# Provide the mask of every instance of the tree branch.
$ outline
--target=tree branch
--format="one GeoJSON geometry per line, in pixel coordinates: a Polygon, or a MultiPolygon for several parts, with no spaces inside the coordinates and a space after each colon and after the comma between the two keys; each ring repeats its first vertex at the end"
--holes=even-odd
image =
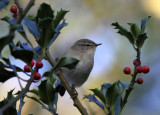
{"type": "Polygon", "coordinates": [[[17,20],[16,23],[19,24],[25,16],[32,6],[34,5],[35,1],[36,0],[30,0],[26,7],[25,8],[21,14],[20,12],[20,15],[17,20]]]}
{"type": "MultiPolygon", "coordinates": [[[[62,71],[58,71],[57,74],[57,75],[63,84],[63,85],[71,97],[72,97],[73,94],[75,90],[72,89],[66,80],[62,73],[62,71]]],[[[72,99],[74,103],[74,106],[77,107],[77,108],[80,112],[82,115],[88,115],[87,111],[83,106],[79,100],[77,96],[73,98],[72,99]]],[[[55,65],[55,61],[54,63],[53,59],[51,59],[51,57],[48,51],[46,57],[46,58],[50,63],[53,67],[55,65]]]]}
{"type": "MultiPolygon", "coordinates": [[[[136,81],[136,77],[138,73],[137,73],[136,69],[140,62],[140,49],[137,48],[136,51],[137,52],[137,60],[138,61],[137,64],[134,66],[134,73],[131,75],[132,76],[132,78],[130,83],[128,89],[126,89],[126,93],[123,100],[122,100],[122,108],[124,107],[124,105],[127,103],[127,100],[131,92],[133,90],[133,88],[136,81]]],[[[121,110],[122,110],[122,109],[121,110]]]]}
{"type": "Polygon", "coordinates": [[[14,0],[15,3],[18,9],[20,14],[23,12],[23,7],[21,5],[18,0],[14,0]]]}

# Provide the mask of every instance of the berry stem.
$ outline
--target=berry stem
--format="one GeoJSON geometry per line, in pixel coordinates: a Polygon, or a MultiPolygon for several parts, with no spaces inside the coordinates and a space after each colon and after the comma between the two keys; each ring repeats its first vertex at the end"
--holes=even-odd
{"type": "Polygon", "coordinates": [[[23,12],[23,8],[21,4],[20,4],[18,0],[14,0],[14,2],[16,5],[19,11],[19,13],[22,13],[23,12]]]}
{"type": "MultiPolygon", "coordinates": [[[[140,53],[141,55],[140,50],[139,48],[136,48],[137,56],[136,55],[138,63],[134,66],[134,72],[135,73],[131,74],[132,78],[128,87],[126,90],[125,96],[124,97],[122,101],[122,108],[124,107],[127,102],[127,100],[130,94],[133,89],[134,85],[136,82],[136,77],[138,73],[137,73],[136,69],[140,62],[140,53]]],[[[121,109],[121,110],[122,110],[123,109],[121,109]]]]}

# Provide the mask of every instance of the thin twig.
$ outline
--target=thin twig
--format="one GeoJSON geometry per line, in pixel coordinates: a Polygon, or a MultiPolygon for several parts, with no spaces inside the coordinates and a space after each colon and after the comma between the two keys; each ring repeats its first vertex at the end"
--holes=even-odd
{"type": "Polygon", "coordinates": [[[35,0],[30,0],[29,2],[23,11],[18,18],[16,22],[18,25],[20,23],[30,9],[34,4],[35,2],[35,0]]]}
{"type": "MultiPolygon", "coordinates": [[[[137,48],[136,50],[137,54],[137,61],[138,61],[134,68],[134,73],[131,75],[132,77],[131,81],[129,85],[128,89],[126,89],[126,92],[124,97],[122,101],[122,108],[124,107],[124,106],[127,102],[127,100],[130,94],[133,89],[135,83],[136,83],[135,79],[136,80],[137,73],[136,69],[140,62],[140,49],[137,48]]],[[[121,110],[122,110],[122,109],[121,109],[121,110]]]]}
{"type": "Polygon", "coordinates": [[[20,4],[18,0],[14,0],[15,3],[18,9],[20,14],[23,12],[23,8],[21,4],[20,4]]]}
{"type": "MultiPolygon", "coordinates": [[[[63,84],[63,85],[71,97],[72,97],[72,96],[75,91],[75,90],[72,89],[66,80],[62,73],[63,72],[59,70],[57,73],[57,75],[63,84]]],[[[87,111],[83,106],[79,100],[77,96],[76,96],[73,98],[72,99],[74,103],[74,106],[77,107],[77,108],[80,112],[82,115],[88,115],[87,111]]],[[[46,58],[50,63],[53,67],[55,64],[56,63],[52,60],[50,55],[48,51],[46,57],[46,58]]]]}

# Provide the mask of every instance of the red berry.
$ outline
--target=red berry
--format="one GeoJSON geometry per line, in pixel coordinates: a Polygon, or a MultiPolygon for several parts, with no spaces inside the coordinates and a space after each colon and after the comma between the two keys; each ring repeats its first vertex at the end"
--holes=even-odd
{"type": "Polygon", "coordinates": [[[148,73],[150,69],[149,68],[148,66],[143,66],[143,73],[148,73]]]}
{"type": "Polygon", "coordinates": [[[25,65],[24,68],[25,73],[26,72],[30,72],[30,69],[28,65],[25,65]]]}
{"type": "Polygon", "coordinates": [[[131,72],[130,68],[129,67],[125,67],[123,71],[125,74],[130,74],[131,72]]]}
{"type": "Polygon", "coordinates": [[[38,68],[42,68],[43,67],[43,63],[41,61],[37,61],[36,66],[38,68]]]}
{"type": "Polygon", "coordinates": [[[35,61],[33,59],[31,62],[31,67],[33,67],[35,63],[35,61]]]}
{"type": "Polygon", "coordinates": [[[143,83],[143,79],[141,78],[139,78],[135,81],[139,84],[142,84],[143,83]]]}
{"type": "Polygon", "coordinates": [[[11,6],[10,11],[13,13],[17,13],[17,7],[15,6],[11,6]]]}
{"type": "Polygon", "coordinates": [[[139,65],[141,65],[141,61],[137,59],[136,58],[133,62],[134,65],[138,64],[136,63],[139,62],[138,66],[139,65]]]}
{"type": "Polygon", "coordinates": [[[17,13],[13,13],[12,16],[13,18],[17,18],[18,14],[17,13]]]}
{"type": "Polygon", "coordinates": [[[139,73],[143,72],[143,70],[142,66],[137,66],[136,68],[136,72],[139,73]]]}
{"type": "Polygon", "coordinates": [[[34,78],[34,80],[38,80],[42,77],[41,76],[38,72],[35,72],[33,76],[34,78]]]}

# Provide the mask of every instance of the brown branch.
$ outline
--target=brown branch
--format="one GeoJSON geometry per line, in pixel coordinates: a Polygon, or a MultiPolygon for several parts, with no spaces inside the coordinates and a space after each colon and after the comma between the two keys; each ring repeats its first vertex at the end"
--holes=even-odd
{"type": "Polygon", "coordinates": [[[30,9],[34,4],[35,2],[35,0],[30,0],[26,7],[25,8],[21,14],[20,12],[20,16],[18,18],[16,22],[17,24],[21,23],[22,20],[30,9]]]}
{"type": "Polygon", "coordinates": [[[20,14],[23,12],[23,8],[21,4],[20,4],[18,0],[14,0],[15,3],[18,9],[20,14]]]}
{"type": "MultiPolygon", "coordinates": [[[[136,82],[136,77],[138,73],[137,73],[136,69],[140,62],[140,49],[137,48],[136,50],[137,54],[137,61],[138,61],[136,65],[134,67],[134,73],[131,75],[132,77],[131,81],[129,85],[128,89],[126,89],[126,92],[124,97],[122,101],[122,108],[124,107],[124,106],[127,102],[127,100],[130,94],[133,89],[134,85],[136,82]]],[[[121,109],[121,110],[122,110],[122,109],[121,109]]]]}
{"type": "MultiPolygon", "coordinates": [[[[66,80],[62,73],[63,72],[59,70],[57,73],[57,75],[63,84],[63,85],[71,97],[72,97],[74,92],[76,91],[72,89],[66,80]]],[[[74,106],[77,107],[77,108],[80,112],[82,115],[88,115],[87,111],[83,106],[77,96],[76,96],[73,98],[72,99],[74,103],[74,106]]],[[[48,51],[46,57],[46,58],[50,63],[53,67],[55,64],[56,63],[52,60],[50,55],[48,51]]]]}

